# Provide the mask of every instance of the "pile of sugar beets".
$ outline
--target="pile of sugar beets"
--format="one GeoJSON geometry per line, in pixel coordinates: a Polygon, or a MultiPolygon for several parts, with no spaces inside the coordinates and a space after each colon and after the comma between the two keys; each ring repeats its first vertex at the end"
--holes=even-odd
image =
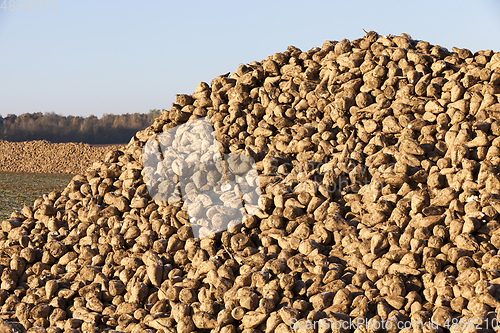
{"type": "Polygon", "coordinates": [[[137,133],[123,151],[111,151],[103,161],[96,162],[85,174],[77,175],[62,192],[54,191],[12,215],[1,223],[0,242],[0,332],[218,332],[223,333],[296,332],[494,332],[500,316],[500,174],[500,53],[453,48],[453,52],[404,35],[384,37],[370,31],[360,40],[329,41],[306,52],[292,46],[261,61],[239,66],[236,73],[218,76],[209,84],[201,82],[192,95],[179,95],[170,110],[164,110],[151,126],[137,133]],[[195,238],[183,202],[153,200],[145,183],[141,151],[148,140],[183,123],[209,116],[223,153],[250,155],[256,162],[261,190],[260,211],[237,225],[200,239],[195,238]]]}

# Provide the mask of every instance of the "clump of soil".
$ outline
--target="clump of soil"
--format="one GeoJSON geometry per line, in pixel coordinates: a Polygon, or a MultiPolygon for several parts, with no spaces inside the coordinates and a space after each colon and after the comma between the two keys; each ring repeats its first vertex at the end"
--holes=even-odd
{"type": "Polygon", "coordinates": [[[11,142],[0,140],[0,171],[39,173],[63,173],[74,174],[83,173],[96,161],[102,160],[105,154],[110,150],[122,148],[124,145],[116,145],[97,147],[82,143],[51,143],[45,140],[20,142],[11,142]]]}
{"type": "Polygon", "coordinates": [[[57,332],[286,332],[322,320],[333,320],[332,332],[351,332],[350,322],[362,321],[356,332],[378,332],[381,326],[388,332],[411,332],[407,325],[412,321],[424,332],[477,331],[472,323],[490,333],[499,316],[500,302],[500,179],[497,171],[500,160],[500,52],[448,49],[406,36],[381,36],[372,31],[358,40],[329,41],[304,53],[292,46],[261,61],[240,66],[234,74],[219,76],[209,84],[200,83],[192,95],[179,95],[170,110],[163,111],[150,127],[137,133],[125,149],[108,152],[104,159],[73,179],[63,192],[52,192],[3,221],[0,246],[1,284],[0,296],[1,316],[0,325],[4,331],[57,332]],[[180,124],[209,115],[224,154],[246,154],[255,159],[262,194],[258,212],[243,223],[201,239],[194,238],[190,218],[182,202],[153,200],[144,181],[142,149],[148,140],[180,124]]]}

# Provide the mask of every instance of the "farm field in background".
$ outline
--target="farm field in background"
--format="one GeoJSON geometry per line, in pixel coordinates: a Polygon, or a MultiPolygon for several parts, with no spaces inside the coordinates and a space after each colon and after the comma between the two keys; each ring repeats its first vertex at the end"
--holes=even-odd
{"type": "Polygon", "coordinates": [[[41,197],[43,193],[47,194],[53,190],[57,189],[62,191],[71,180],[74,175],[66,174],[52,174],[30,173],[0,172],[0,220],[7,219],[14,210],[21,209],[24,204],[32,206],[35,200],[41,197]]]}

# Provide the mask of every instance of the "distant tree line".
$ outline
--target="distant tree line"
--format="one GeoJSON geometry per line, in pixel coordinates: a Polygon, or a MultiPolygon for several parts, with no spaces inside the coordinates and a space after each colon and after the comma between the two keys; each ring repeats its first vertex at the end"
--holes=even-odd
{"type": "Polygon", "coordinates": [[[26,113],[18,116],[10,114],[5,117],[0,116],[0,139],[15,142],[35,140],[46,140],[54,143],[73,142],[80,142],[92,144],[109,144],[128,143],[133,135],[138,131],[148,127],[161,112],[160,110],[150,110],[149,113],[142,114],[140,113],[116,115],[112,114],[106,114],[99,118],[93,115],[85,118],[78,116],[63,116],[53,113],[26,113]]]}

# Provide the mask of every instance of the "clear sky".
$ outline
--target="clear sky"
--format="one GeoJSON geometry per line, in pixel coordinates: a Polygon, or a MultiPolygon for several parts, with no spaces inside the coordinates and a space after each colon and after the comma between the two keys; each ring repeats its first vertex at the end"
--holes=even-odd
{"type": "Polygon", "coordinates": [[[45,0],[45,11],[40,0],[36,11],[32,11],[35,1],[17,1],[19,11],[11,11],[14,1],[0,0],[6,7],[0,9],[0,115],[43,112],[82,116],[144,112],[154,109],[169,109],[177,93],[191,94],[200,81],[210,82],[217,75],[235,71],[240,64],[261,60],[292,45],[304,50],[321,45],[326,40],[356,39],[364,35],[363,30],[374,30],[382,35],[408,33],[415,39],[428,41],[450,49],[455,46],[476,51],[486,49],[500,51],[500,1],[494,0],[346,1],[300,1],[294,0],[240,1],[189,1],[45,0]]]}

